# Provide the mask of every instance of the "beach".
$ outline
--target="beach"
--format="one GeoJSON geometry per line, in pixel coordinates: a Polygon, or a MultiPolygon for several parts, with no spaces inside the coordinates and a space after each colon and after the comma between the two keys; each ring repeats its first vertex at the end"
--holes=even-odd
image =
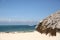
{"type": "Polygon", "coordinates": [[[43,34],[38,33],[40,32],[34,31],[34,32],[30,32],[22,33],[24,32],[18,33],[19,32],[11,33],[7,33],[1,32],[0,35],[0,40],[60,40],[60,34],[58,32],[56,36],[51,36],[43,34]]]}

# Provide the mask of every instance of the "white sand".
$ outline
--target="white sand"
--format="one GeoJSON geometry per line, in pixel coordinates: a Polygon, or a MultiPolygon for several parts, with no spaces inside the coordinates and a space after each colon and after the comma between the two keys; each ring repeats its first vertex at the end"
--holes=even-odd
{"type": "Polygon", "coordinates": [[[60,34],[58,33],[57,32],[57,36],[52,36],[54,37],[50,36],[47,35],[47,37],[45,34],[41,34],[35,31],[35,32],[22,33],[0,33],[0,40],[60,40],[60,34]]]}

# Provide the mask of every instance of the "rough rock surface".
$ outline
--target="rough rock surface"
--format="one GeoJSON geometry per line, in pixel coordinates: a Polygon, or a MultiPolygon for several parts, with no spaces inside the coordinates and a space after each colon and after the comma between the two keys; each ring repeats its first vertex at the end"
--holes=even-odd
{"type": "Polygon", "coordinates": [[[53,14],[52,14],[43,20],[42,19],[42,23],[41,21],[37,26],[36,30],[41,33],[45,33],[47,36],[48,33],[53,36],[56,36],[56,32],[60,32],[60,11],[57,12],[53,14]]]}

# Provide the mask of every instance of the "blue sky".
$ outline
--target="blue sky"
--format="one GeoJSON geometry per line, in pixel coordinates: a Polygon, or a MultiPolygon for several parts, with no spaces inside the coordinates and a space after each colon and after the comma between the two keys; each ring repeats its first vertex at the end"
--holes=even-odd
{"type": "Polygon", "coordinates": [[[0,21],[9,21],[7,20],[12,21],[39,21],[43,19],[49,15],[59,10],[60,10],[60,0],[0,0],[0,21]]]}

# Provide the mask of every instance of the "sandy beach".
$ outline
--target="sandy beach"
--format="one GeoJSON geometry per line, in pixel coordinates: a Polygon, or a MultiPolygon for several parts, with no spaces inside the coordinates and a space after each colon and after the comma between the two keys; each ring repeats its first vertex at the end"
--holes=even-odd
{"type": "Polygon", "coordinates": [[[57,32],[57,36],[51,36],[43,34],[41,34],[36,31],[32,32],[28,32],[24,33],[0,33],[0,40],[60,40],[60,34],[58,33],[57,32]]]}

